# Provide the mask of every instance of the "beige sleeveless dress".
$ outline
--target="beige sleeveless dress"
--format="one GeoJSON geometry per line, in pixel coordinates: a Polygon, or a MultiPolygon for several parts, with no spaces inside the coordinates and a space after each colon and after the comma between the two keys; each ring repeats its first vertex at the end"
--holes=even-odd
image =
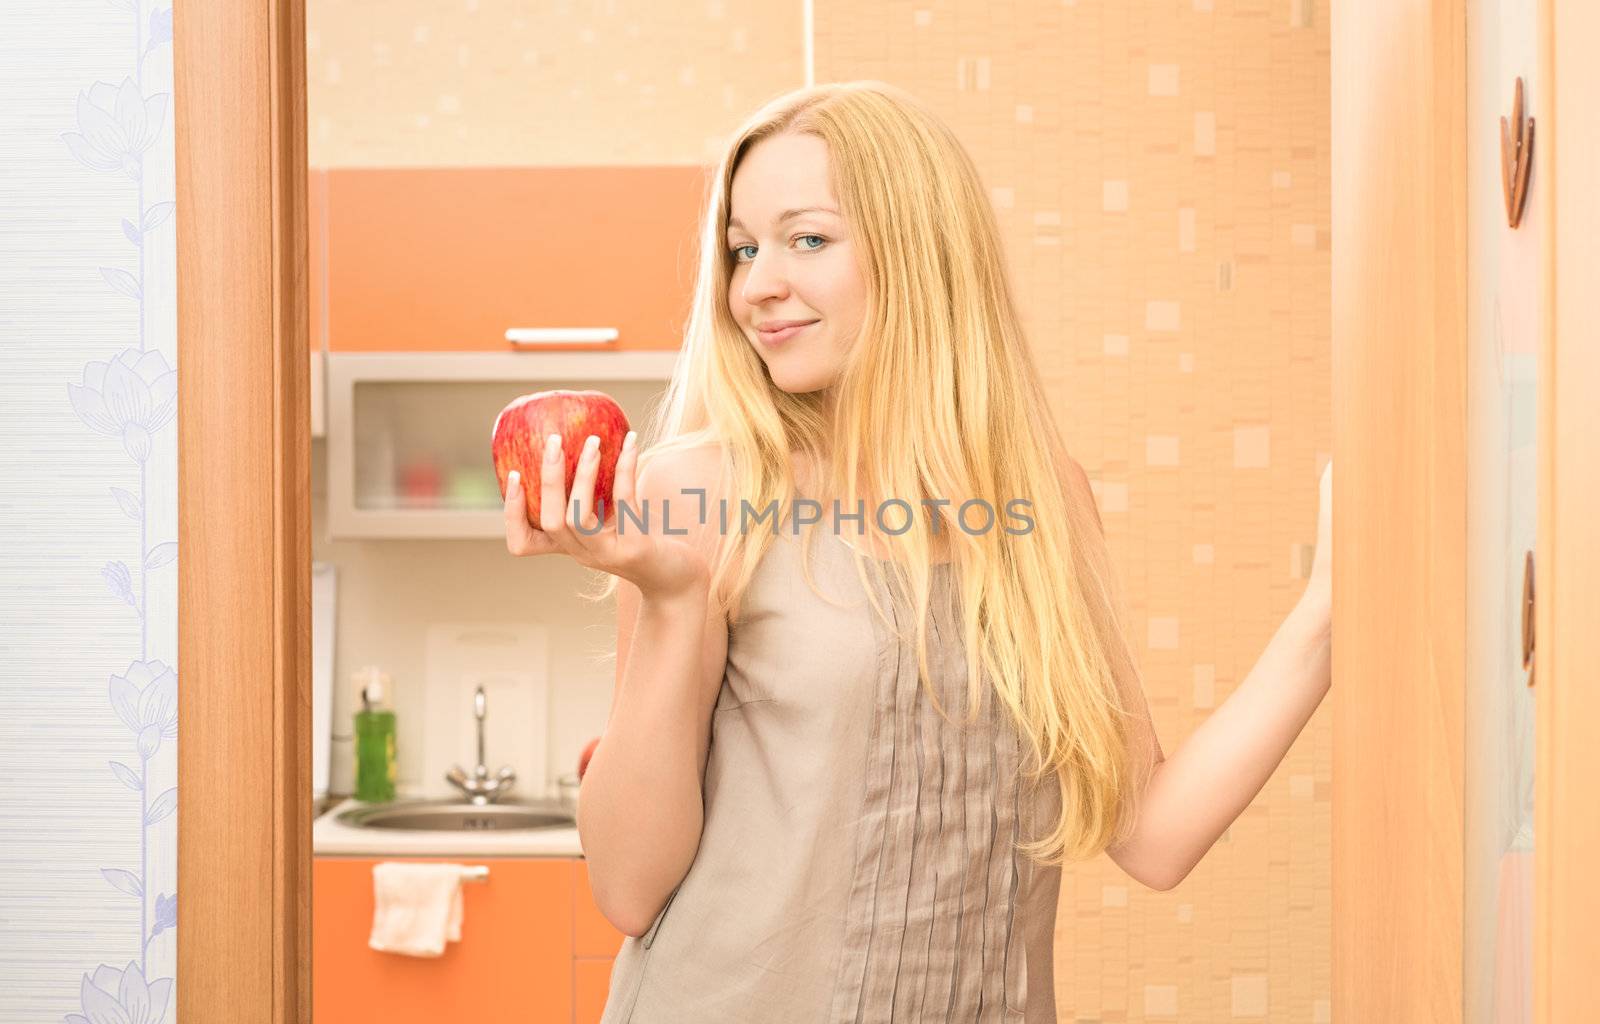
{"type": "MultiPolygon", "coordinates": [[[[959,624],[948,602],[951,565],[935,565],[929,635],[930,673],[952,722],[944,722],[919,683],[913,639],[896,640],[869,606],[847,542],[829,527],[813,526],[812,575],[825,600],[806,583],[800,562],[805,542],[786,522],[756,568],[739,622],[730,630],[725,679],[714,712],[704,791],[704,829],[694,862],[645,935],[626,938],[614,962],[602,1024],[873,1024],[881,1022],[1055,1022],[1052,951],[1060,871],[1040,867],[1013,846],[1020,839],[1036,839],[1058,814],[1060,793],[1054,783],[1030,788],[1018,774],[1018,736],[987,686],[977,726],[962,728],[967,676],[959,624]]],[[[907,608],[879,585],[879,600],[913,636],[907,608]]]]}

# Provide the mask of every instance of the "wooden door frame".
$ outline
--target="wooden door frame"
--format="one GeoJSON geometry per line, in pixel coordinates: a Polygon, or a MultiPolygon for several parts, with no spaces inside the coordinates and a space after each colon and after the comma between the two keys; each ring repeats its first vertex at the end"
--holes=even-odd
{"type": "Polygon", "coordinates": [[[1536,134],[1535,173],[1544,173],[1540,213],[1547,228],[1543,347],[1539,368],[1539,510],[1537,548],[1536,693],[1537,742],[1535,828],[1534,1021],[1546,1024],[1592,1017],[1592,979],[1600,972],[1600,943],[1593,938],[1594,923],[1600,919],[1600,885],[1593,868],[1600,859],[1600,815],[1594,810],[1593,780],[1600,776],[1600,691],[1593,666],[1600,664],[1600,539],[1593,526],[1600,504],[1600,430],[1600,346],[1594,327],[1594,307],[1600,292],[1600,150],[1600,71],[1591,44],[1600,32],[1600,10],[1588,0],[1541,0],[1541,57],[1551,86],[1535,99],[1536,134]]]}
{"type": "Polygon", "coordinates": [[[1464,884],[1463,722],[1466,627],[1466,0],[1367,3],[1356,1],[1331,6],[1332,294],[1335,497],[1333,683],[1332,891],[1333,1018],[1342,1021],[1459,1021],[1462,1011],[1464,884]]]}
{"type": "MultiPolygon", "coordinates": [[[[310,478],[304,0],[262,0],[254,4],[181,4],[173,23],[178,265],[179,613],[178,1018],[269,1024],[310,1021],[310,478]]],[[[1465,431],[1465,109],[1464,0],[1421,0],[1407,4],[1336,3],[1333,16],[1335,481],[1341,540],[1335,551],[1334,1013],[1338,1019],[1459,1020],[1461,980],[1465,431]],[[1399,445],[1372,424],[1418,408],[1419,445],[1399,445]],[[1387,544],[1380,588],[1370,538],[1391,535],[1398,506],[1415,546],[1387,544]],[[1372,595],[1400,590],[1399,580],[1429,599],[1384,619],[1372,595]],[[1400,376],[1383,373],[1396,351],[1405,359],[1400,376]],[[1412,749],[1371,745],[1409,736],[1412,749]],[[1389,269],[1414,256],[1409,279],[1389,269]]],[[[1541,359],[1536,1021],[1572,1020],[1600,954],[1586,931],[1600,914],[1600,887],[1586,876],[1600,851],[1600,819],[1588,810],[1585,784],[1600,773],[1600,690],[1586,678],[1600,658],[1599,543],[1586,520],[1600,504],[1600,449],[1579,439],[1600,436],[1600,351],[1588,336],[1592,297],[1599,294],[1600,163],[1592,146],[1557,146],[1557,109],[1567,138],[1600,138],[1600,66],[1580,50],[1600,26],[1585,0],[1541,0],[1541,40],[1553,86],[1534,98],[1549,236],[1545,351],[1541,359]]]]}
{"type": "MultiPolygon", "coordinates": [[[[1463,1009],[1466,548],[1466,0],[1417,0],[1401,4],[1339,3],[1332,8],[1333,314],[1337,536],[1335,555],[1333,865],[1333,1016],[1340,1020],[1460,1021],[1463,1009]]],[[[1584,49],[1600,30],[1600,13],[1586,0],[1539,0],[1538,39],[1545,80],[1534,97],[1536,203],[1547,230],[1539,364],[1534,1021],[1545,1024],[1581,1019],[1591,1009],[1586,987],[1600,968],[1600,946],[1589,935],[1600,912],[1600,885],[1591,868],[1600,854],[1600,823],[1587,790],[1600,771],[1600,691],[1591,678],[1600,657],[1600,542],[1591,526],[1600,498],[1600,422],[1600,352],[1590,326],[1599,285],[1600,160],[1591,141],[1600,135],[1600,67],[1584,49]]]]}
{"type": "Polygon", "coordinates": [[[178,905],[177,974],[178,1020],[276,1024],[310,1021],[310,441],[304,0],[260,0],[248,3],[179,3],[174,20],[174,96],[177,216],[179,527],[178,905]]]}

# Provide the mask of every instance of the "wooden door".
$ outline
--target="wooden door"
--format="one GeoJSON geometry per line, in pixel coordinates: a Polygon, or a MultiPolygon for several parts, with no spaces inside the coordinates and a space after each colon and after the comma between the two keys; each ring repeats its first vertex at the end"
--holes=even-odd
{"type": "Polygon", "coordinates": [[[1458,1021],[1462,996],[1462,723],[1464,655],[1465,449],[1464,0],[1402,4],[1341,3],[1332,8],[1332,321],[1334,385],[1335,510],[1333,681],[1333,1018],[1340,1021],[1458,1021]]]}
{"type": "Polygon", "coordinates": [[[310,1020],[310,479],[304,0],[261,0],[255,3],[184,3],[174,18],[174,101],[177,225],[179,522],[178,867],[177,1020],[280,1024],[310,1020]]]}
{"type": "MultiPolygon", "coordinates": [[[[1433,0],[1409,4],[1338,4],[1333,12],[1333,304],[1336,494],[1334,685],[1334,1019],[1509,1022],[1526,1018],[1483,988],[1484,956],[1465,971],[1474,904],[1465,849],[1473,810],[1471,780],[1489,771],[1469,729],[1471,656],[1468,524],[1475,484],[1494,469],[1469,432],[1469,314],[1483,287],[1501,287],[1496,316],[1514,299],[1537,352],[1537,592],[1531,1020],[1551,1024],[1592,1016],[1582,990],[1600,966],[1600,947],[1587,933],[1600,912],[1600,883],[1589,868],[1600,853],[1600,821],[1588,787],[1600,768],[1600,692],[1591,679],[1600,648],[1600,546],[1591,522],[1600,503],[1599,348],[1594,341],[1592,304],[1600,293],[1599,162],[1593,140],[1600,131],[1600,73],[1586,47],[1600,28],[1600,12],[1582,0],[1545,0],[1520,7],[1538,44],[1522,57],[1542,86],[1529,97],[1537,127],[1528,223],[1545,230],[1531,253],[1521,235],[1504,252],[1532,275],[1496,283],[1468,277],[1475,219],[1504,215],[1470,206],[1468,139],[1498,125],[1468,124],[1472,63],[1513,35],[1478,21],[1468,47],[1472,0],[1433,0]]],[[[1505,68],[1503,112],[1509,116],[1515,68],[1505,68]]],[[[1495,911],[1517,924],[1515,899],[1495,911]]],[[[1509,627],[1478,617],[1476,628],[1509,627]]]]}
{"type": "Polygon", "coordinates": [[[1600,777],[1600,688],[1595,682],[1600,660],[1600,538],[1594,524],[1600,512],[1600,346],[1595,307],[1600,298],[1600,88],[1600,64],[1592,50],[1600,32],[1600,9],[1590,0],[1542,0],[1541,50],[1551,86],[1535,105],[1540,139],[1535,157],[1546,169],[1546,258],[1552,272],[1545,278],[1546,346],[1540,369],[1540,505],[1536,642],[1537,758],[1534,950],[1534,1021],[1545,1024],[1592,1019],[1594,978],[1600,974],[1600,944],[1592,935],[1600,913],[1600,815],[1594,796],[1594,780],[1600,777]]]}

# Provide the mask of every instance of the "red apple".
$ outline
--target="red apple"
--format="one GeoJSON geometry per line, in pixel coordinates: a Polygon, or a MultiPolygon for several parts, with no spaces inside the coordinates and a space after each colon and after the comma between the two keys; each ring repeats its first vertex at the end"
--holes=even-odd
{"type": "Polygon", "coordinates": [[[579,457],[587,437],[592,434],[599,437],[599,462],[594,491],[595,502],[603,502],[607,520],[614,514],[613,490],[616,467],[629,424],[621,408],[609,395],[599,391],[552,390],[525,395],[514,400],[498,413],[492,432],[492,456],[503,502],[511,470],[520,472],[528,520],[535,529],[540,529],[541,493],[541,470],[546,439],[551,433],[561,433],[564,464],[564,492],[570,505],[579,457]]]}
{"type": "Polygon", "coordinates": [[[595,737],[588,742],[581,752],[578,767],[578,775],[580,782],[586,771],[589,762],[602,737],[595,737]]]}

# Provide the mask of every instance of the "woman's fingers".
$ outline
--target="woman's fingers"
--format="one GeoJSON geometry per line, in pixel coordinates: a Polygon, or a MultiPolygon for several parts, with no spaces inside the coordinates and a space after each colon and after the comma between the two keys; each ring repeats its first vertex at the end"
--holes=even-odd
{"type": "MultiPolygon", "coordinates": [[[[575,529],[571,508],[573,501],[585,492],[581,475],[575,476],[572,495],[567,495],[565,488],[565,473],[566,463],[560,433],[552,433],[547,440],[541,476],[540,526],[552,546],[571,556],[582,564],[592,567],[594,558],[589,536],[575,529]]],[[[588,491],[592,492],[594,471],[592,467],[589,471],[588,491]]],[[[581,460],[577,468],[578,475],[584,471],[581,460]]],[[[592,502],[585,501],[585,510],[592,502]]]]}
{"type": "Polygon", "coordinates": [[[625,436],[623,446],[614,475],[613,498],[616,508],[616,526],[620,534],[622,528],[621,508],[625,502],[636,517],[641,511],[636,507],[636,469],[638,454],[638,447],[636,441],[636,432],[630,430],[625,436]]]}
{"type": "Polygon", "coordinates": [[[540,528],[555,539],[559,533],[564,532],[565,523],[564,458],[561,435],[553,432],[547,439],[545,448],[541,473],[541,489],[540,528]]]}
{"type": "Polygon", "coordinates": [[[503,502],[503,515],[508,548],[514,552],[526,539],[527,535],[534,532],[527,520],[525,499],[520,485],[520,474],[514,470],[509,474],[503,502]]]}
{"type": "Polygon", "coordinates": [[[503,508],[507,549],[514,555],[542,554],[555,549],[548,538],[533,528],[527,517],[525,493],[519,471],[512,471],[508,478],[503,508]]]}
{"type": "Polygon", "coordinates": [[[596,513],[594,489],[599,467],[599,437],[592,434],[587,437],[580,455],[566,517],[568,525],[578,531],[580,542],[598,532],[599,519],[596,513]]]}
{"type": "MultiPolygon", "coordinates": [[[[1324,471],[1319,488],[1319,538],[1324,544],[1331,545],[1331,537],[1333,513],[1333,464],[1330,460],[1324,471]]],[[[1329,552],[1331,556],[1331,546],[1329,552]]]]}
{"type": "MultiPolygon", "coordinates": [[[[536,528],[527,522],[520,485],[509,480],[505,509],[508,548],[515,554],[538,554],[558,550],[593,568],[615,571],[613,563],[624,554],[611,522],[601,520],[595,490],[600,464],[600,438],[590,434],[578,455],[571,492],[567,493],[564,480],[566,463],[561,434],[555,432],[546,438],[539,477],[539,522],[536,528]]],[[[614,476],[613,495],[607,497],[606,513],[611,513],[613,502],[634,501],[637,491],[636,472],[638,449],[636,434],[631,431],[626,435],[614,476]]]]}
{"type": "Polygon", "coordinates": [[[1333,489],[1332,485],[1333,465],[1331,459],[1324,470],[1319,483],[1319,503],[1316,530],[1316,539],[1311,573],[1313,579],[1331,578],[1333,552],[1332,551],[1333,489]]]}

